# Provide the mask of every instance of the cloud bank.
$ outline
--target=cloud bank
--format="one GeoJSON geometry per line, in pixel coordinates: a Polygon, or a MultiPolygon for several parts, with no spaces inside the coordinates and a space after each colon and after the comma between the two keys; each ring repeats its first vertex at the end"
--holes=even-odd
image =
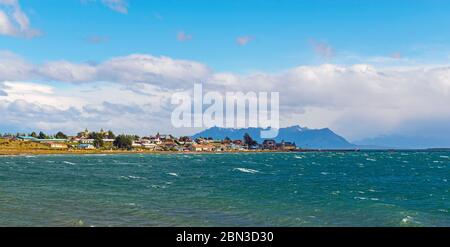
{"type": "Polygon", "coordinates": [[[315,66],[298,66],[275,73],[260,72],[241,74],[216,71],[205,64],[193,61],[141,54],[110,58],[97,64],[87,63],[75,63],[68,61],[51,61],[41,64],[33,64],[18,56],[9,52],[1,52],[0,57],[0,103],[4,122],[10,124],[27,124],[29,128],[39,128],[54,129],[70,127],[76,129],[94,126],[126,129],[147,132],[158,130],[177,133],[170,125],[170,97],[172,93],[182,90],[191,90],[194,83],[202,82],[207,90],[228,91],[257,91],[280,92],[280,100],[282,126],[298,124],[314,127],[329,127],[351,139],[356,139],[384,134],[420,131],[407,126],[415,126],[414,123],[450,121],[450,66],[413,66],[381,68],[365,64],[346,65],[326,64],[315,66]],[[43,111],[48,118],[37,118],[38,111],[43,111]]]}

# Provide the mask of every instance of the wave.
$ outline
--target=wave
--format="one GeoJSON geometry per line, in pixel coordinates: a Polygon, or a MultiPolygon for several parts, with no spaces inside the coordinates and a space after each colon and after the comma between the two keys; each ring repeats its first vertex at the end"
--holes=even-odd
{"type": "Polygon", "coordinates": [[[73,163],[68,161],[64,161],[61,163],[72,165],[76,165],[76,163],[73,163]]]}
{"type": "Polygon", "coordinates": [[[416,219],[408,215],[403,218],[402,217],[401,224],[404,225],[420,225],[420,222],[416,220],[416,219]]]}
{"type": "Polygon", "coordinates": [[[120,176],[117,178],[122,179],[128,180],[131,179],[141,179],[146,180],[146,178],[144,177],[134,176],[130,175],[128,176],[120,176]]]}
{"type": "Polygon", "coordinates": [[[245,168],[235,168],[232,170],[236,170],[241,172],[255,174],[253,173],[258,173],[259,171],[257,170],[245,168]]]}
{"type": "Polygon", "coordinates": [[[176,173],[166,173],[169,175],[173,176],[178,177],[178,174],[176,173]]]}
{"type": "Polygon", "coordinates": [[[354,197],[354,199],[362,200],[366,200],[369,198],[363,197],[354,197]]]}

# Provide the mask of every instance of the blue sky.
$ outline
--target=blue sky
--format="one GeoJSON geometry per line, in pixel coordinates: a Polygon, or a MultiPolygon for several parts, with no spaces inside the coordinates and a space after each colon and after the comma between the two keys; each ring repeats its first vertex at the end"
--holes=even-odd
{"type": "Polygon", "coordinates": [[[352,140],[392,135],[415,136],[428,139],[445,137],[450,147],[450,106],[450,1],[418,1],[394,0],[360,1],[212,0],[0,0],[0,131],[6,132],[37,130],[74,132],[80,129],[111,129],[121,132],[133,132],[147,134],[158,131],[179,134],[192,134],[199,130],[176,129],[167,124],[172,107],[168,103],[173,92],[192,89],[193,82],[202,82],[206,88],[221,92],[232,91],[259,91],[280,92],[280,126],[299,125],[314,128],[328,127],[352,140]]]}
{"type": "Polygon", "coordinates": [[[448,11],[450,7],[450,1],[294,1],[272,0],[261,1],[253,0],[240,1],[200,0],[185,1],[165,0],[150,1],[142,0],[128,0],[126,14],[115,11],[100,3],[102,0],[66,0],[62,1],[44,0],[21,0],[21,7],[28,15],[33,27],[41,31],[42,35],[31,40],[6,37],[0,37],[0,48],[7,49],[36,62],[51,60],[92,61],[101,61],[107,58],[135,53],[145,53],[155,55],[161,55],[204,62],[216,70],[241,72],[257,70],[275,71],[299,65],[318,64],[324,61],[312,48],[312,42],[322,42],[332,47],[334,54],[332,58],[327,58],[326,62],[348,63],[347,55],[351,54],[363,57],[386,56],[393,54],[425,60],[430,63],[433,57],[440,62],[445,56],[438,57],[433,48],[449,43],[450,37],[448,11]],[[176,39],[177,33],[182,31],[193,37],[190,41],[181,42],[176,39]],[[236,43],[236,37],[248,36],[252,39],[246,46],[241,46],[236,43]],[[92,39],[99,40],[99,44],[91,44],[92,39]]]}

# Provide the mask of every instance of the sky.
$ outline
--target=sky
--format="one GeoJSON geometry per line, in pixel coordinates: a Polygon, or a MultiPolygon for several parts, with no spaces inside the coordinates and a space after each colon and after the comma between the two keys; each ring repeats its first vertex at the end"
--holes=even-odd
{"type": "Polygon", "coordinates": [[[450,138],[450,99],[449,95],[450,85],[450,1],[382,1],[367,1],[209,0],[0,0],[0,132],[40,130],[51,132],[61,130],[71,133],[84,129],[112,129],[118,132],[134,132],[142,135],[157,132],[173,133],[179,135],[196,133],[197,129],[176,129],[170,125],[171,95],[175,92],[191,89],[194,82],[202,82],[209,90],[226,91],[259,91],[280,92],[280,108],[281,126],[299,125],[314,128],[328,127],[352,141],[391,134],[412,136],[450,138]]]}

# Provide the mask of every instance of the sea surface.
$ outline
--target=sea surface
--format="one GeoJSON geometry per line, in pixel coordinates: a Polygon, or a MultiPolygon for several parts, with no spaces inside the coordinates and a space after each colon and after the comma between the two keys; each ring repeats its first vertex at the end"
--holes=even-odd
{"type": "Polygon", "coordinates": [[[450,152],[388,152],[363,151],[357,152],[267,153],[210,154],[82,155],[7,156],[0,157],[0,226],[450,226],[450,152]]]}

